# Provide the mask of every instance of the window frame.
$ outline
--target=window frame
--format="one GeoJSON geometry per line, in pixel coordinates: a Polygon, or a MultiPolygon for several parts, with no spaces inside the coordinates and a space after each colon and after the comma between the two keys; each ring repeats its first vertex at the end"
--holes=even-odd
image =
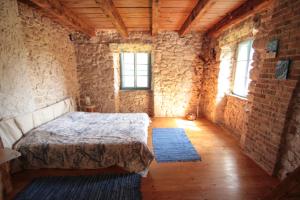
{"type": "Polygon", "coordinates": [[[251,60],[253,63],[253,54],[252,57],[250,60],[251,49],[253,49],[253,53],[254,53],[253,45],[254,39],[252,38],[248,38],[240,41],[236,44],[236,48],[234,57],[234,61],[232,75],[233,78],[232,79],[231,94],[235,96],[236,96],[247,99],[249,87],[250,84],[247,85],[247,81],[248,82],[250,78],[250,74],[251,62],[250,64],[251,60]],[[245,43],[247,42],[251,42],[251,44],[247,50],[248,50],[247,68],[247,76],[245,79],[245,87],[248,86],[248,87],[244,89],[247,90],[247,94],[243,95],[235,93],[234,90],[236,75],[237,66],[238,60],[239,48],[240,44],[245,43]]]}
{"type": "Polygon", "coordinates": [[[151,54],[150,52],[120,52],[119,56],[120,64],[120,90],[151,90],[152,71],[151,54]],[[134,87],[125,87],[123,86],[122,75],[123,57],[123,54],[126,53],[133,53],[134,55],[134,87]],[[139,53],[144,53],[148,54],[148,87],[137,87],[137,71],[136,54],[139,53]]]}

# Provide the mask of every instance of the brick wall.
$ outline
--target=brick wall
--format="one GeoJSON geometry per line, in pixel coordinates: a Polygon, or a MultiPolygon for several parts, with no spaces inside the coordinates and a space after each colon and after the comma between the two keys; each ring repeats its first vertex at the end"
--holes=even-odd
{"type": "Polygon", "coordinates": [[[253,81],[249,88],[250,92],[249,96],[250,112],[248,118],[247,130],[244,144],[245,152],[269,173],[273,175],[278,158],[279,149],[282,148],[281,142],[285,125],[287,113],[291,98],[299,77],[299,69],[300,53],[299,48],[295,43],[299,42],[300,18],[300,1],[294,1],[282,0],[274,2],[274,9],[269,7],[270,10],[264,13],[261,20],[261,24],[253,45],[255,49],[255,58],[253,66],[254,71],[252,71],[251,77],[253,81]],[[280,59],[285,59],[289,57],[292,61],[289,74],[288,80],[276,80],[274,75],[276,62],[280,59]],[[277,58],[273,59],[266,58],[265,50],[267,42],[272,39],[279,39],[280,45],[277,58]]]}
{"type": "Polygon", "coordinates": [[[298,167],[300,166],[300,86],[298,81],[297,89],[294,92],[294,94],[291,102],[289,107],[288,118],[288,122],[285,127],[283,134],[280,155],[280,162],[277,167],[279,171],[279,177],[282,179],[286,177],[288,173],[292,172],[294,170],[298,167]]]}
{"type": "Polygon", "coordinates": [[[210,51],[210,47],[214,47],[217,53],[216,60],[211,59],[209,67],[205,68],[203,90],[204,94],[201,103],[201,107],[204,115],[214,121],[222,124],[233,131],[234,135],[241,137],[241,145],[246,153],[250,157],[270,174],[274,174],[278,175],[278,169],[280,172],[280,176],[284,177],[286,172],[292,171],[299,163],[299,158],[298,149],[294,146],[300,146],[297,136],[298,125],[297,120],[298,101],[291,101],[295,89],[300,75],[299,37],[300,25],[300,1],[276,0],[265,9],[255,15],[223,32],[218,38],[212,39],[207,47],[206,53],[210,51]],[[233,96],[229,96],[225,95],[224,99],[225,103],[219,108],[216,102],[218,95],[218,82],[221,63],[221,59],[219,60],[221,53],[220,47],[239,40],[252,35],[254,39],[253,47],[255,51],[253,59],[252,69],[250,73],[250,77],[252,81],[249,87],[249,93],[246,101],[238,100],[233,96]],[[292,60],[288,78],[287,80],[275,80],[275,67],[278,60],[288,58],[292,60]],[[265,51],[267,42],[273,39],[279,39],[279,51],[276,58],[268,58],[265,51]],[[293,109],[289,108],[293,105],[293,109]]]}

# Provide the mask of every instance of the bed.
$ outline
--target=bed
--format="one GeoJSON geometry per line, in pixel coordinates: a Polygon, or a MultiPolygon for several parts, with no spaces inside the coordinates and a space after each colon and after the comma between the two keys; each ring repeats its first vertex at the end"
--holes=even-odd
{"type": "Polygon", "coordinates": [[[14,171],[18,171],[21,169],[40,169],[45,168],[68,169],[94,169],[118,166],[130,172],[136,172],[145,175],[148,169],[150,164],[154,158],[153,154],[147,145],[148,129],[150,120],[147,114],[143,113],[97,113],[75,112],[71,107],[71,100],[65,100],[56,104],[22,116],[0,122],[0,135],[5,147],[16,149],[22,155],[16,162],[12,163],[14,171]]]}
{"type": "Polygon", "coordinates": [[[130,172],[141,172],[147,169],[153,159],[153,155],[147,146],[147,131],[149,123],[149,117],[143,113],[128,114],[116,113],[107,114],[99,113],[71,112],[40,126],[26,134],[27,135],[14,145],[14,148],[23,154],[21,158],[23,168],[28,169],[51,168],[84,169],[94,169],[115,166],[121,167],[130,172]]]}

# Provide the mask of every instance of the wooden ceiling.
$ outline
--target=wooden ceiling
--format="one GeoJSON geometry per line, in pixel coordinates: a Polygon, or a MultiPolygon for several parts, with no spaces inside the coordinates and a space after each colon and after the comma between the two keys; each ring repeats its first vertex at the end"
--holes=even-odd
{"type": "Polygon", "coordinates": [[[29,0],[43,9],[57,20],[65,25],[71,26],[77,30],[85,33],[91,36],[97,30],[117,29],[123,37],[128,36],[128,32],[135,31],[151,31],[154,35],[160,31],[178,31],[181,36],[191,31],[198,31],[203,32],[214,29],[214,26],[227,17],[229,21],[232,20],[228,15],[233,12],[248,4],[248,11],[251,12],[254,7],[251,2],[256,2],[255,6],[267,1],[259,0],[172,0],[29,0]]]}

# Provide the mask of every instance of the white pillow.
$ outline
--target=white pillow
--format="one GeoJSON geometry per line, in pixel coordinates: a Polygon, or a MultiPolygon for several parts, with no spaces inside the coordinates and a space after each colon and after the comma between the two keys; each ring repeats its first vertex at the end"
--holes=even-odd
{"type": "Polygon", "coordinates": [[[12,148],[15,143],[22,137],[22,133],[20,129],[17,126],[13,118],[8,120],[2,121],[0,123],[0,136],[2,140],[4,147],[11,148],[12,148]]]}
{"type": "Polygon", "coordinates": [[[21,116],[16,117],[15,119],[16,123],[21,130],[23,134],[26,134],[27,133],[34,128],[35,128],[34,125],[33,114],[31,113],[26,114],[21,116]]]}

